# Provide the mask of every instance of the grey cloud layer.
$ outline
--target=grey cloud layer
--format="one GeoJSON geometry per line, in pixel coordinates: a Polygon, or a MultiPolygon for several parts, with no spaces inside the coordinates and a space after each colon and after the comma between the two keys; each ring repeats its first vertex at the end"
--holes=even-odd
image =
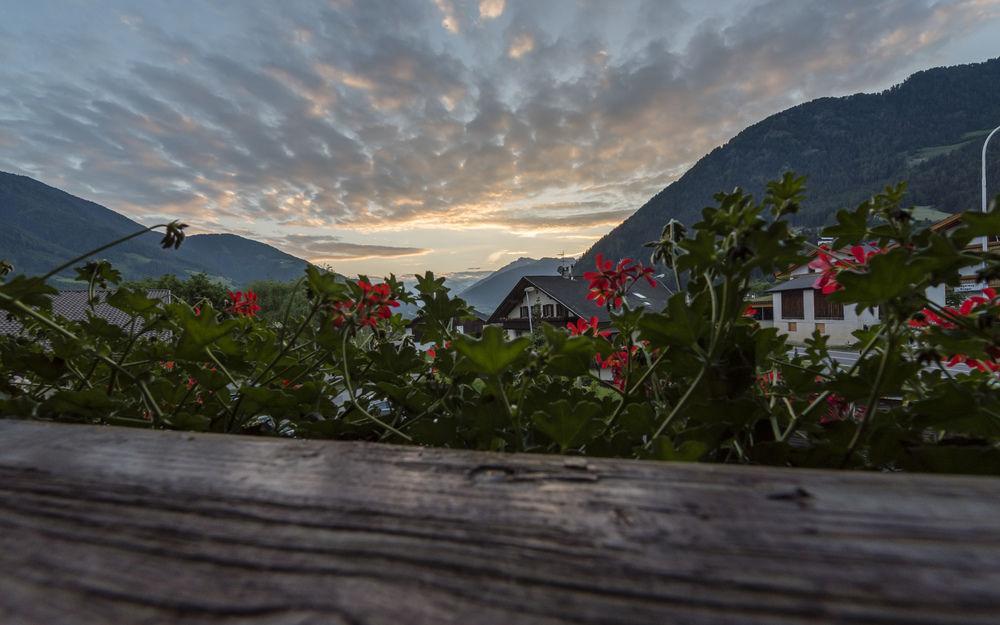
{"type": "MultiPolygon", "coordinates": [[[[422,253],[422,247],[354,246],[337,238],[294,239],[304,229],[396,229],[416,224],[461,228],[488,224],[520,230],[596,227],[620,221],[705,152],[759,118],[806,99],[885,85],[970,27],[997,18],[996,0],[887,0],[883,1],[775,0],[740,5],[726,17],[705,15],[695,3],[642,1],[617,3],[443,0],[342,0],[314,4],[241,1],[221,9],[185,3],[112,16],[133,45],[111,49],[101,41],[115,33],[81,33],[88,72],[24,69],[11,62],[0,67],[0,168],[24,172],[134,214],[172,214],[203,223],[237,224],[313,257],[369,254],[387,256],[422,253]],[[196,36],[170,19],[176,10],[237,25],[223,29],[201,28],[196,36]]],[[[40,35],[6,42],[15,59],[51,42],[40,35]]]]}
{"type": "Polygon", "coordinates": [[[353,260],[377,257],[387,257],[391,258],[407,256],[422,255],[433,251],[425,248],[362,244],[344,242],[338,237],[318,235],[304,235],[290,234],[269,242],[300,256],[317,260],[353,260]]]}

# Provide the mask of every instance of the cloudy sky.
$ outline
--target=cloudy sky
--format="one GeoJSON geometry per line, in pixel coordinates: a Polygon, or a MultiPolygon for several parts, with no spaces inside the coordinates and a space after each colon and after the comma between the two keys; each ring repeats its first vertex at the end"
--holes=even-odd
{"type": "Polygon", "coordinates": [[[982,60],[1000,55],[1000,0],[455,0],[195,1],[0,0],[0,170],[26,174],[147,223],[160,218],[183,218],[198,232],[228,231],[261,239],[294,254],[349,272],[492,269],[522,255],[578,254],[710,150],[753,122],[804,100],[884,88],[921,68],[982,60]]]}

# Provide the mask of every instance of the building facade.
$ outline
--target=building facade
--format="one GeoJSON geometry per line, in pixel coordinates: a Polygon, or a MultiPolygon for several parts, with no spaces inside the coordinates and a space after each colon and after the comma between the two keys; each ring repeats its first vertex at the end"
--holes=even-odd
{"type": "MultiPolygon", "coordinates": [[[[610,315],[605,307],[596,305],[592,300],[587,299],[589,282],[569,276],[526,276],[517,283],[492,313],[486,323],[501,326],[510,337],[521,336],[535,330],[538,324],[546,323],[562,327],[581,318],[588,320],[596,316],[601,327],[610,325],[610,315]]],[[[643,281],[634,284],[625,298],[628,305],[632,308],[644,307],[657,312],[664,308],[670,293],[661,286],[651,287],[643,281]]]]}

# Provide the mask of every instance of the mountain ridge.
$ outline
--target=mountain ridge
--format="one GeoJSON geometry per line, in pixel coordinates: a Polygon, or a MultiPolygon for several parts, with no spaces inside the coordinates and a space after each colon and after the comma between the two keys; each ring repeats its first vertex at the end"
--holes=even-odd
{"type": "MultiPolygon", "coordinates": [[[[598,251],[613,259],[628,256],[645,260],[649,255],[642,245],[655,237],[672,217],[689,226],[697,220],[703,207],[712,204],[713,194],[739,186],[760,198],[768,181],[780,177],[786,170],[807,176],[807,200],[793,222],[800,227],[816,228],[830,222],[837,209],[855,205],[889,184],[909,179],[908,202],[950,213],[979,206],[979,137],[1000,123],[1000,57],[980,63],[934,68],[914,73],[902,82],[880,92],[818,98],[789,108],[751,125],[698,160],[686,173],[648,200],[635,213],[599,240],[581,258],[582,266],[591,266],[598,251]]],[[[990,181],[1000,180],[1000,157],[990,165],[990,181]]]]}
{"type": "Polygon", "coordinates": [[[461,291],[458,295],[476,309],[487,314],[493,311],[503,298],[516,284],[523,277],[529,275],[558,275],[558,267],[562,265],[573,265],[573,258],[544,257],[540,259],[521,257],[498,269],[474,284],[461,291]]]}
{"type": "MultiPolygon", "coordinates": [[[[115,211],[27,176],[0,171],[0,259],[6,259],[14,265],[16,273],[41,274],[75,256],[113,240],[136,232],[145,226],[115,211]]],[[[264,243],[229,233],[189,235],[178,250],[164,250],[158,245],[162,235],[152,232],[123,243],[97,255],[110,261],[128,279],[139,279],[172,273],[182,278],[195,273],[202,273],[238,287],[255,280],[290,280],[300,277],[308,262],[264,243]]],[[[59,280],[68,283],[71,272],[66,272],[59,280]]]]}

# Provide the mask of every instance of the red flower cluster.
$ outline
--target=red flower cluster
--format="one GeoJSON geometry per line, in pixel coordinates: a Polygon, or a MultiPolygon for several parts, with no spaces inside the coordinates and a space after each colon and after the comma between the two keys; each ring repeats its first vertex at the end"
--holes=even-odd
{"type": "Polygon", "coordinates": [[[599,353],[594,356],[601,369],[611,369],[613,376],[613,384],[620,390],[625,390],[625,383],[624,372],[629,362],[629,359],[635,355],[639,348],[636,344],[629,349],[621,349],[614,352],[604,359],[599,353]]]}
{"type": "Polygon", "coordinates": [[[386,319],[391,318],[392,314],[391,308],[400,306],[399,302],[392,297],[390,284],[384,283],[373,285],[366,281],[360,279],[357,284],[361,291],[361,295],[357,300],[350,298],[333,303],[332,318],[334,325],[340,327],[352,319],[356,320],[360,326],[375,327],[380,319],[386,319]]]}
{"type": "MultiPolygon", "coordinates": [[[[437,351],[439,348],[439,346],[435,344],[426,350],[426,353],[431,360],[435,360],[437,356],[437,351]]],[[[452,341],[446,341],[444,345],[444,349],[451,349],[452,341]]]]}
{"type": "MultiPolygon", "coordinates": [[[[257,294],[251,290],[244,293],[240,291],[235,292],[229,291],[228,295],[231,303],[227,306],[226,311],[237,316],[254,317],[262,309],[257,303],[257,294]]],[[[197,310],[196,315],[201,313],[197,310]]]]}
{"type": "Polygon", "coordinates": [[[582,318],[578,318],[575,324],[572,322],[567,323],[567,327],[572,336],[582,336],[591,333],[595,337],[601,337],[606,338],[610,336],[611,332],[607,330],[599,330],[599,324],[597,316],[592,316],[589,322],[582,318]]]}
{"type": "MultiPolygon", "coordinates": [[[[963,354],[954,355],[945,363],[950,367],[963,363],[982,372],[993,372],[1000,373],[1000,346],[994,345],[987,348],[988,359],[983,360],[969,357],[963,354]]],[[[1000,306],[1000,296],[994,288],[985,288],[982,295],[969,296],[957,309],[953,307],[944,307],[945,311],[952,317],[964,317],[969,315],[977,308],[985,305],[1000,306]]],[[[927,328],[932,326],[947,330],[956,328],[957,324],[946,317],[938,314],[927,308],[923,308],[919,314],[909,321],[909,325],[914,328],[927,328]]]]}
{"type": "Polygon", "coordinates": [[[616,266],[612,261],[604,259],[603,255],[599,253],[596,258],[596,271],[584,273],[584,278],[589,281],[589,288],[588,299],[593,301],[600,306],[604,306],[606,302],[611,302],[614,308],[620,308],[625,294],[633,284],[641,278],[645,279],[650,286],[655,287],[656,283],[652,277],[653,267],[645,267],[640,263],[636,263],[630,258],[622,259],[616,266]]]}
{"type": "Polygon", "coordinates": [[[869,244],[867,248],[861,244],[850,247],[850,254],[853,260],[838,258],[831,254],[828,246],[820,246],[817,256],[808,266],[819,271],[821,275],[814,284],[814,288],[820,289],[823,294],[827,295],[843,288],[836,280],[837,275],[841,270],[855,269],[867,264],[872,257],[883,251],[873,244],[869,244]]]}

